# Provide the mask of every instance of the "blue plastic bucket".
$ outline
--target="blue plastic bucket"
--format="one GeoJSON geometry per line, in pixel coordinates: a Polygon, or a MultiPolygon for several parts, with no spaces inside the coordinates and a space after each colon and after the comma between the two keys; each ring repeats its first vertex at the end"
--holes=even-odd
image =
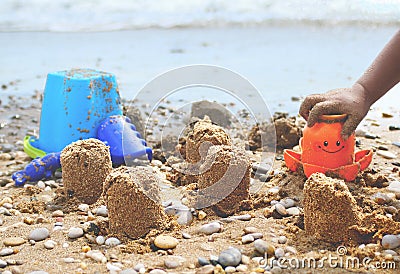
{"type": "Polygon", "coordinates": [[[43,99],[40,123],[39,140],[30,136],[27,146],[31,146],[46,153],[54,152],[58,152],[71,143],[81,139],[96,138],[98,125],[106,118],[115,115],[122,115],[122,107],[115,76],[110,73],[98,71],[90,69],[74,69],[70,70],[48,73],[43,99]]]}

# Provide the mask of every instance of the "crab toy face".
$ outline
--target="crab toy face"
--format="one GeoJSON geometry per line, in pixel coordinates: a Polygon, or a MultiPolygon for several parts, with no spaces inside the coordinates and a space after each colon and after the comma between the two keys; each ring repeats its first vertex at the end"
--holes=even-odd
{"type": "Polygon", "coordinates": [[[312,128],[306,127],[303,131],[303,137],[300,142],[302,153],[301,159],[303,163],[305,163],[322,166],[328,168],[336,168],[353,163],[354,157],[355,138],[352,134],[346,141],[342,138],[340,133],[342,128],[340,123],[334,123],[330,124],[326,123],[316,123],[312,128]]]}
{"type": "Polygon", "coordinates": [[[341,132],[344,120],[347,115],[324,115],[320,122],[316,123],[313,127],[306,127],[303,131],[303,138],[300,139],[300,144],[301,152],[299,153],[292,150],[284,150],[284,156],[286,164],[290,170],[295,171],[302,167],[306,176],[308,177],[315,172],[330,173],[348,181],[354,180],[358,172],[366,168],[370,163],[372,159],[372,151],[368,150],[360,151],[354,154],[355,142],[355,138],[354,134],[345,140],[341,136],[341,132]]]}

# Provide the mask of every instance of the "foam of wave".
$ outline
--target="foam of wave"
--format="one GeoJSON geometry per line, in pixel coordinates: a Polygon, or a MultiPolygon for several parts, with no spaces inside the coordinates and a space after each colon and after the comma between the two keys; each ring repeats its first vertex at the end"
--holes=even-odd
{"type": "Polygon", "coordinates": [[[2,0],[0,7],[0,31],[105,31],[156,27],[161,28],[186,27],[208,27],[232,25],[259,25],[277,22],[302,22],[324,24],[350,24],[354,23],[369,24],[400,24],[400,0],[283,0],[189,0],[130,0],[97,1],[93,0],[2,0]]]}

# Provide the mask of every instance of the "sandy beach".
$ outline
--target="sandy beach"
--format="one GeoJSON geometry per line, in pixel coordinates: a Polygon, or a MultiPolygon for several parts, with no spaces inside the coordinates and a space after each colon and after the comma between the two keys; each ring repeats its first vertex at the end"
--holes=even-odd
{"type": "MultiPolygon", "coordinates": [[[[360,76],[397,29],[395,8],[387,5],[383,13],[371,13],[363,2],[355,3],[352,10],[338,0],[327,10],[310,0],[302,13],[284,13],[280,3],[257,3],[251,6],[242,1],[230,10],[224,3],[195,2],[204,9],[202,14],[178,1],[173,6],[187,10],[188,16],[177,12],[168,5],[154,6],[137,1],[135,8],[149,12],[125,21],[131,9],[124,14],[122,4],[98,7],[109,17],[93,14],[92,25],[84,25],[80,17],[88,15],[78,5],[48,6],[53,13],[30,26],[31,15],[20,5],[8,1],[2,11],[15,11],[17,21],[7,15],[0,22],[0,178],[0,273],[154,273],[396,273],[400,267],[400,127],[399,86],[394,88],[374,105],[357,130],[356,151],[373,149],[373,161],[366,170],[358,172],[355,180],[350,182],[324,176],[307,179],[301,168],[296,172],[290,171],[284,161],[284,149],[297,149],[305,122],[298,114],[300,103],[306,95],[349,86],[360,76]],[[193,64],[208,64],[232,70],[252,83],[269,109],[268,113],[257,113],[260,125],[241,123],[249,115],[226,93],[201,87],[195,90],[169,95],[152,114],[145,136],[148,146],[153,149],[153,161],[136,160],[131,178],[126,170],[112,167],[104,145],[92,144],[96,152],[70,148],[64,159],[64,170],[59,170],[50,178],[16,187],[11,177],[13,173],[24,168],[32,159],[23,151],[23,140],[26,135],[39,135],[41,109],[47,73],[76,68],[89,68],[116,74],[123,105],[133,107],[141,113],[137,121],[145,122],[155,94],[136,96],[147,83],[166,71],[193,64]],[[221,173],[230,175],[226,183],[240,179],[234,191],[225,199],[205,208],[200,207],[195,195],[219,180],[221,173]],[[235,119],[226,119],[222,111],[210,121],[190,120],[192,103],[202,100],[216,101],[233,113],[235,119]],[[187,174],[186,162],[195,163],[201,153],[201,140],[213,143],[203,162],[212,167],[199,175],[187,174]],[[273,144],[266,155],[259,144],[262,134],[267,134],[273,144]],[[225,168],[230,160],[233,166],[245,167],[241,177],[225,168]],[[72,12],[50,26],[48,20],[57,21],[58,12],[65,10],[72,12]],[[263,121],[274,125],[278,135],[272,137],[263,121]],[[88,193],[97,193],[89,202],[81,200],[88,193]],[[80,186],[80,180],[86,180],[90,185],[80,186]],[[149,189],[140,184],[149,181],[149,189]],[[98,167],[88,171],[87,165],[98,167]],[[159,137],[171,132],[176,135],[159,137]],[[168,11],[168,16],[156,18],[168,11]],[[145,191],[156,191],[148,196],[145,191]]],[[[238,87],[242,101],[258,100],[254,92],[238,87]]],[[[256,112],[258,106],[249,104],[249,109],[256,112]]],[[[208,196],[219,196],[218,188],[208,196]]]]}

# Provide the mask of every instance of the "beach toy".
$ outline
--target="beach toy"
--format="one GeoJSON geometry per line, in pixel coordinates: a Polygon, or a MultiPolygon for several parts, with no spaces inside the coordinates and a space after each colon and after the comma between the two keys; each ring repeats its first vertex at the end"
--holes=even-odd
{"type": "Polygon", "coordinates": [[[122,107],[115,76],[109,73],[88,69],[72,69],[48,74],[44,94],[40,123],[39,139],[29,135],[24,138],[24,150],[31,158],[35,158],[24,170],[15,172],[12,177],[18,187],[29,181],[38,181],[44,178],[49,178],[56,169],[60,168],[59,154],[67,145],[78,140],[96,138],[104,142],[109,146],[113,164],[118,165],[125,163],[125,160],[137,158],[145,154],[151,162],[152,158],[152,151],[137,131],[135,127],[127,117],[122,116],[122,107]]]}
{"type": "Polygon", "coordinates": [[[26,166],[24,170],[15,172],[12,176],[16,186],[21,186],[25,184],[25,182],[30,181],[35,182],[33,181],[38,181],[44,178],[50,178],[57,169],[61,167],[60,162],[60,152],[56,153],[50,153],[41,158],[39,156],[26,166]]]}
{"type": "Polygon", "coordinates": [[[310,177],[313,173],[320,172],[326,174],[332,174],[347,181],[353,181],[359,172],[367,168],[372,159],[372,150],[364,150],[354,153],[355,145],[355,136],[354,132],[347,140],[342,139],[341,132],[344,121],[348,118],[346,114],[339,115],[322,115],[317,123],[311,127],[306,126],[303,130],[303,135],[299,143],[301,152],[297,152],[289,149],[284,150],[284,157],[287,167],[292,171],[297,171],[302,168],[306,177],[310,177]]]}
{"type": "Polygon", "coordinates": [[[125,163],[126,160],[133,159],[146,155],[149,160],[152,161],[152,149],[148,147],[145,141],[141,136],[139,132],[137,132],[135,127],[129,118],[124,116],[111,116],[102,121],[97,130],[97,138],[107,144],[110,148],[111,157],[113,164],[119,165],[125,163]]]}
{"type": "Polygon", "coordinates": [[[73,142],[81,139],[96,138],[98,125],[106,118],[113,115],[122,115],[122,108],[115,76],[112,74],[90,69],[73,69],[48,74],[45,88],[40,121],[39,139],[30,136],[24,144],[24,149],[28,155],[34,158],[52,152],[60,152],[64,147],[73,142]],[[42,155],[38,155],[38,151],[42,151],[42,155]]]}

